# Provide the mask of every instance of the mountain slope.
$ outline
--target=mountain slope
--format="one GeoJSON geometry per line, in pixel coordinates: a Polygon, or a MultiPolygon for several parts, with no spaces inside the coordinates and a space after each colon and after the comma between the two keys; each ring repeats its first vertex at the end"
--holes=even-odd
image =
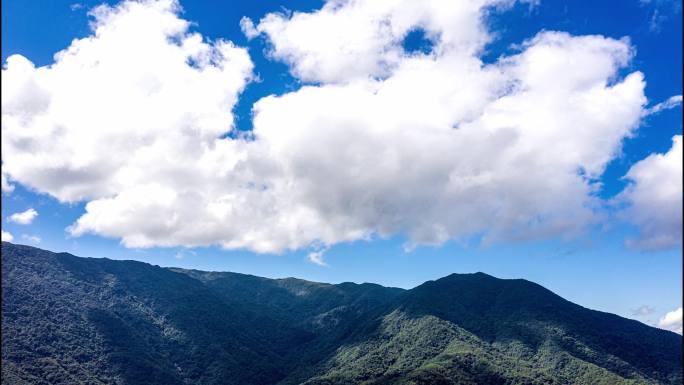
{"type": "Polygon", "coordinates": [[[681,384],[682,337],[610,314],[589,310],[567,301],[540,286],[524,280],[502,280],[482,274],[455,274],[406,291],[372,284],[324,284],[289,278],[275,280],[240,274],[164,268],[133,261],[83,258],[2,242],[2,383],[53,384],[488,384],[681,384]]]}
{"type": "Polygon", "coordinates": [[[137,262],[85,259],[65,254],[54,254],[23,246],[11,246],[3,243],[2,256],[3,305],[3,362],[17,364],[6,369],[14,376],[27,375],[53,379],[45,383],[87,383],[94,379],[103,383],[246,383],[261,384],[274,382],[286,375],[279,368],[280,355],[270,339],[279,330],[296,341],[298,334],[264,320],[259,328],[252,328],[248,312],[226,301],[197,281],[183,274],[137,262]],[[242,367],[255,365],[259,370],[244,377],[240,376],[242,367]]]}
{"type": "Polygon", "coordinates": [[[681,383],[682,341],[680,336],[610,314],[586,309],[565,300],[540,286],[526,280],[502,280],[481,273],[471,274],[454,274],[436,281],[430,281],[405,293],[393,312],[384,317],[379,327],[363,341],[341,348],[335,357],[327,362],[323,374],[310,380],[309,384],[365,383],[370,384],[464,384],[618,384],[681,383]]]}

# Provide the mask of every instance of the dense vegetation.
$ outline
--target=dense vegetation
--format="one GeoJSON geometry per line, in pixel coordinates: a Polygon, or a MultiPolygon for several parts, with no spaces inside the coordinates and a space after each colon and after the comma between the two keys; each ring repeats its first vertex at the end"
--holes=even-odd
{"type": "Polygon", "coordinates": [[[163,268],[138,262],[83,258],[2,242],[2,382],[9,384],[480,384],[680,384],[682,380],[682,336],[609,314],[590,310],[568,302],[540,286],[524,280],[502,280],[483,274],[454,274],[407,291],[370,284],[322,284],[290,278],[275,280],[240,274],[163,268]]]}

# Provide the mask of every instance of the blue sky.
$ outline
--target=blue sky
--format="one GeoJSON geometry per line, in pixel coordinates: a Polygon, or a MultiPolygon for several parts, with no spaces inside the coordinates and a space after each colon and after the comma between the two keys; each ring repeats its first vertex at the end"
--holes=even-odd
{"type": "MultiPolygon", "coordinates": [[[[234,236],[244,246],[223,248],[215,244],[235,239],[213,238],[187,246],[158,247],[167,241],[159,238],[144,247],[125,247],[118,232],[93,225],[81,234],[71,234],[65,230],[84,215],[87,202],[98,199],[96,192],[82,198],[65,193],[70,173],[47,182],[34,179],[25,167],[16,166],[8,176],[15,189],[2,194],[2,228],[13,235],[14,241],[83,256],[138,260],[159,265],[246,273],[269,277],[298,277],[322,282],[371,282],[408,288],[453,272],[463,273],[481,271],[503,278],[525,278],[541,284],[568,299],[582,305],[655,324],[664,314],[682,306],[682,243],[669,241],[665,247],[628,247],[625,241],[637,238],[650,219],[636,220],[643,211],[620,212],[622,206],[613,204],[630,183],[625,177],[637,163],[655,153],[664,154],[671,150],[673,137],[682,133],[682,114],[681,101],[641,119],[633,133],[616,138],[622,147],[601,166],[598,176],[590,181],[594,189],[589,195],[602,207],[592,209],[592,220],[580,220],[582,230],[567,237],[563,231],[540,236],[512,236],[509,228],[491,243],[485,241],[498,222],[489,222],[469,232],[445,219],[446,237],[437,241],[422,235],[418,216],[408,217],[394,201],[386,202],[406,224],[395,228],[384,222],[368,226],[370,237],[351,235],[356,228],[294,241],[260,253],[262,243],[248,243],[237,229],[234,236]],[[11,221],[8,216],[33,208],[39,213],[28,225],[11,221]],[[321,251],[326,265],[310,263],[310,254],[321,251]],[[636,316],[633,310],[643,306],[653,309],[636,316]]],[[[600,35],[631,47],[633,56],[608,79],[608,85],[619,83],[635,70],[643,73],[646,82],[642,92],[648,100],[643,110],[682,94],[682,40],[681,3],[662,0],[567,2],[543,0],[533,4],[521,3],[486,12],[482,22],[490,34],[491,40],[477,54],[484,64],[497,63],[501,57],[515,55],[526,49],[523,42],[533,38],[541,31],[563,31],[571,36],[600,35]]],[[[258,78],[238,87],[232,108],[235,130],[249,132],[255,127],[251,112],[255,102],[270,95],[287,95],[308,87],[334,87],[352,83],[339,74],[355,73],[356,69],[332,67],[331,72],[322,72],[330,63],[322,62],[313,70],[292,58],[317,54],[300,47],[290,48],[286,29],[274,33],[268,28],[286,28],[293,24],[289,11],[314,12],[323,6],[323,1],[274,1],[210,3],[184,0],[178,17],[192,22],[189,30],[200,33],[208,43],[224,39],[246,48],[258,78]],[[261,36],[249,38],[240,23],[244,16],[252,20],[261,36]],[[281,19],[270,26],[258,21],[269,12],[285,12],[281,19]]],[[[92,34],[88,12],[101,2],[45,1],[30,2],[10,0],[2,1],[2,62],[19,53],[38,67],[53,64],[55,53],[92,34]]],[[[369,72],[383,81],[393,78],[408,55],[397,59],[388,55],[380,69],[371,66],[369,72]]],[[[429,55],[434,43],[425,40],[420,32],[401,44],[405,53],[429,55]]],[[[263,122],[276,121],[289,128],[277,106],[263,105],[263,122]]],[[[407,203],[426,199],[422,189],[407,189],[407,203]]],[[[326,194],[346,193],[346,187],[332,184],[326,194]]],[[[681,236],[681,214],[675,221],[674,234],[681,236]]],[[[442,207],[460,207],[461,202],[447,200],[442,207]]],[[[12,134],[5,132],[5,114],[3,110],[3,142],[12,134]]],[[[3,168],[13,161],[5,155],[3,143],[3,168]]],[[[549,215],[565,215],[562,209],[553,208],[549,215]]],[[[595,142],[590,136],[585,146],[603,139],[597,133],[595,142]]],[[[545,214],[532,214],[544,224],[545,214]]],[[[105,102],[118,109],[116,98],[105,102]]],[[[325,141],[316,135],[308,141],[325,141]]],[[[273,133],[275,129],[264,127],[263,132],[273,133]]],[[[335,223],[329,216],[323,224],[335,223]]],[[[421,163],[423,158],[406,158],[421,163]]],[[[240,137],[234,130],[228,137],[240,137]]],[[[121,192],[106,192],[103,197],[121,192]]],[[[354,202],[356,195],[345,198],[354,202]]]]}

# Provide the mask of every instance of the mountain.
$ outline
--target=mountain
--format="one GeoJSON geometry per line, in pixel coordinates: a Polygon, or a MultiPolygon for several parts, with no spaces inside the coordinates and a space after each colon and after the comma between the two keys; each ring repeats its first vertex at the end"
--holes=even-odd
{"type": "Polygon", "coordinates": [[[13,384],[354,384],[678,384],[682,382],[682,336],[640,323],[578,306],[529,281],[498,279],[485,274],[453,274],[408,290],[365,284],[344,283],[335,285],[290,278],[270,279],[241,274],[165,268],[134,261],[85,258],[2,242],[2,383],[13,384]]]}

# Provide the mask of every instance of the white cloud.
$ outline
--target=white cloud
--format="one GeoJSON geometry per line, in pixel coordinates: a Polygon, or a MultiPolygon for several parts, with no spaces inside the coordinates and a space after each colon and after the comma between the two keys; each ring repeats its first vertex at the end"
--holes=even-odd
{"type": "Polygon", "coordinates": [[[5,242],[12,242],[12,241],[14,238],[12,234],[3,230],[1,232],[2,241],[5,242]]]}
{"type": "Polygon", "coordinates": [[[231,110],[253,69],[246,51],[227,42],[203,43],[200,35],[187,33],[188,22],[178,18],[178,5],[170,2],[124,3],[116,8],[97,8],[94,36],[75,41],[48,67],[36,68],[24,57],[11,55],[2,74],[3,171],[13,180],[68,202],[87,201],[86,212],[69,229],[73,235],[92,233],[119,238],[128,247],[209,245],[269,252],[314,247],[312,261],[324,262],[316,250],[341,242],[404,234],[411,244],[433,244],[482,236],[486,242],[577,234],[596,219],[596,180],[638,124],[645,104],[643,75],[637,71],[619,79],[618,70],[628,65],[633,53],[629,41],[595,36],[573,36],[559,32],[543,32],[520,45],[520,52],[485,65],[478,56],[490,37],[483,20],[491,2],[331,1],[319,12],[267,16],[255,26],[245,19],[241,24],[247,35],[262,34],[273,44],[272,56],[288,63],[300,80],[320,83],[277,97],[265,97],[254,105],[254,140],[220,138],[233,127],[231,110]],[[431,54],[406,54],[400,46],[404,35],[413,28],[423,28],[435,44],[431,54]]]}
{"type": "Polygon", "coordinates": [[[660,328],[672,331],[679,334],[682,334],[682,309],[681,307],[673,311],[667,313],[664,317],[660,319],[657,326],[660,328]]]}
{"type": "Polygon", "coordinates": [[[324,254],[328,251],[329,247],[324,245],[313,245],[313,250],[307,254],[307,260],[311,263],[321,266],[328,266],[324,259],[324,254]]]}
{"type": "Polygon", "coordinates": [[[628,206],[622,214],[623,218],[632,223],[639,226],[640,234],[639,238],[627,240],[629,246],[649,250],[673,247],[681,244],[682,232],[682,182],[682,135],[673,137],[673,144],[670,150],[664,154],[653,154],[632,166],[626,176],[632,183],[616,198],[618,202],[626,203],[628,206]]]}
{"type": "Polygon", "coordinates": [[[13,222],[20,224],[25,225],[31,224],[34,219],[38,216],[38,212],[32,208],[30,208],[22,212],[13,214],[8,217],[8,221],[13,222]]]}
{"type": "MultiPolygon", "coordinates": [[[[296,12],[291,15],[271,13],[262,18],[256,27],[248,28],[245,35],[253,37],[260,33],[266,34],[272,43],[271,55],[289,64],[294,75],[305,81],[320,82],[344,82],[352,78],[385,77],[406,58],[400,43],[411,29],[423,28],[429,37],[439,41],[435,49],[438,53],[458,51],[465,55],[472,55],[481,49],[489,37],[481,22],[482,9],[489,5],[501,5],[511,1],[472,1],[455,4],[444,1],[381,0],[369,1],[360,0],[342,1],[333,0],[326,2],[322,9],[311,13],[296,12]]],[[[246,18],[245,26],[253,26],[252,22],[246,18]]]]}
{"type": "Polygon", "coordinates": [[[37,236],[34,235],[22,234],[22,239],[32,243],[39,243],[41,242],[41,238],[37,236]]]}
{"type": "Polygon", "coordinates": [[[324,251],[320,250],[308,253],[308,261],[314,264],[321,266],[325,266],[327,265],[324,260],[323,257],[324,255],[324,251]]]}
{"type": "MultiPolygon", "coordinates": [[[[177,17],[178,5],[170,1],[124,2],[116,8],[101,6],[94,9],[93,36],[73,41],[70,47],[58,53],[54,65],[37,68],[27,59],[19,55],[10,56],[2,73],[2,131],[3,171],[16,181],[52,195],[65,203],[117,195],[129,186],[143,184],[151,176],[163,184],[196,171],[196,164],[203,154],[214,153],[218,136],[231,130],[233,118],[231,109],[251,73],[252,65],[246,50],[221,40],[208,45],[199,34],[187,32],[188,22],[177,17]]],[[[215,163],[222,161],[217,154],[215,163]]]]}
{"type": "MultiPolygon", "coordinates": [[[[297,191],[282,191],[281,196],[296,195],[337,231],[321,233],[319,240],[328,243],[371,236],[389,236],[403,232],[415,243],[438,243],[484,233],[487,239],[536,237],[576,232],[593,219],[592,180],[600,176],[607,162],[619,151],[620,142],[637,125],[644,100],[642,75],[635,72],[613,86],[608,81],[631,56],[630,44],[597,36],[576,37],[548,31],[525,43],[523,52],[487,67],[469,51],[444,49],[441,54],[403,58],[383,81],[364,80],[331,58],[323,52],[306,52],[316,58],[314,68],[330,68],[322,75],[313,72],[302,75],[319,81],[328,79],[335,84],[310,87],[283,96],[264,98],[255,105],[254,130],[257,141],[269,147],[269,153],[289,175],[283,186],[296,186],[297,191]]],[[[276,47],[287,31],[278,30],[273,37],[276,47]]],[[[327,43],[334,48],[339,43],[335,39],[327,43]]],[[[372,64],[365,71],[375,75],[372,64]]],[[[295,74],[306,71],[295,66],[295,74]]]]}
{"type": "Polygon", "coordinates": [[[646,116],[656,114],[662,111],[674,108],[682,104],[682,95],[674,95],[669,98],[665,101],[657,104],[649,108],[647,108],[643,111],[643,115],[646,116]]]}

